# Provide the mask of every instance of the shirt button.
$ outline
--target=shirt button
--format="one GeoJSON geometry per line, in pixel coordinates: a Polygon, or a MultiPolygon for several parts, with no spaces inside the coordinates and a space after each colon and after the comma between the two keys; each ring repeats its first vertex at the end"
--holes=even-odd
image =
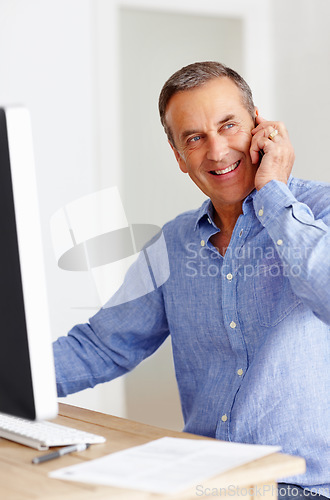
{"type": "Polygon", "coordinates": [[[277,245],[281,246],[283,244],[283,240],[282,239],[278,239],[280,240],[277,240],[277,245]]]}
{"type": "Polygon", "coordinates": [[[243,234],[243,230],[242,228],[239,234],[239,236],[240,238],[243,234]]]}
{"type": "Polygon", "coordinates": [[[205,241],[203,240],[201,240],[201,246],[204,247],[205,245],[205,241]]]}
{"type": "Polygon", "coordinates": [[[239,369],[237,372],[238,375],[241,376],[243,375],[243,369],[239,369]]]}
{"type": "Polygon", "coordinates": [[[236,326],[236,324],[233,320],[230,324],[230,326],[233,330],[236,326]]]}
{"type": "Polygon", "coordinates": [[[227,280],[231,281],[233,279],[233,275],[230,273],[229,272],[226,276],[227,280]]]}
{"type": "Polygon", "coordinates": [[[260,217],[263,216],[264,212],[262,208],[258,211],[258,214],[260,217]]]}
{"type": "Polygon", "coordinates": [[[226,414],[224,414],[221,418],[222,421],[225,422],[226,422],[228,418],[226,414]]]}

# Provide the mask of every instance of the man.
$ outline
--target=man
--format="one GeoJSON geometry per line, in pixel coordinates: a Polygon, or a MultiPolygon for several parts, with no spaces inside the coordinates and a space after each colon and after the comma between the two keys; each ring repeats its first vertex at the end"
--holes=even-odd
{"type": "Polygon", "coordinates": [[[154,291],[134,300],[122,300],[133,282],[146,279],[140,260],[129,271],[119,294],[120,300],[113,299],[85,325],[77,326],[54,344],[58,389],[61,396],[114,378],[130,370],[157,349],[170,333],[172,338],[173,353],[186,431],[231,441],[281,445],[283,452],[304,456],[307,463],[307,474],[284,479],[287,485],[294,484],[330,498],[329,421],[329,371],[330,269],[329,256],[330,190],[328,185],[318,182],[297,180],[290,175],[294,160],[294,152],[283,123],[263,120],[255,107],[248,84],[235,72],[217,62],[194,63],[178,71],[164,84],[159,101],[160,117],[179,166],[209,198],[200,209],[181,214],[163,227],[170,267],[170,278],[154,291]]]}

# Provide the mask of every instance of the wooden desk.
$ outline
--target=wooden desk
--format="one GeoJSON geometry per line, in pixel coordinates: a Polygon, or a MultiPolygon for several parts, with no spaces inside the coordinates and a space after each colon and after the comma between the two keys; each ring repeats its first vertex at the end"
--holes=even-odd
{"type": "Polygon", "coordinates": [[[84,452],[64,456],[59,459],[37,465],[31,463],[32,458],[41,453],[35,450],[0,438],[0,498],[4,500],[70,500],[141,499],[159,499],[184,500],[200,498],[212,498],[212,487],[218,492],[224,492],[223,488],[230,488],[230,499],[235,498],[233,491],[237,492],[241,500],[251,500],[250,492],[257,492],[258,500],[276,499],[276,478],[298,474],[305,471],[305,459],[276,453],[232,470],[208,481],[203,481],[203,489],[196,490],[196,486],[179,495],[167,496],[117,488],[62,481],[47,477],[48,472],[84,461],[101,457],[107,454],[145,443],[166,436],[200,439],[201,437],[185,433],[175,432],[71,406],[61,404],[57,423],[81,429],[103,435],[107,439],[106,443],[92,446],[84,452]]]}

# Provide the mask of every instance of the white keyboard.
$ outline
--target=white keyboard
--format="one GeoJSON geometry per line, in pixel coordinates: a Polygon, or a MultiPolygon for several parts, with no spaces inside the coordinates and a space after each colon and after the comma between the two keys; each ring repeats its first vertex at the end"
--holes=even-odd
{"type": "Polygon", "coordinates": [[[50,447],[55,446],[62,446],[74,444],[85,443],[93,444],[102,443],[106,441],[104,437],[94,434],[89,433],[65,426],[45,421],[31,421],[24,419],[15,417],[0,413],[0,437],[11,440],[39,450],[46,450],[50,447]]]}

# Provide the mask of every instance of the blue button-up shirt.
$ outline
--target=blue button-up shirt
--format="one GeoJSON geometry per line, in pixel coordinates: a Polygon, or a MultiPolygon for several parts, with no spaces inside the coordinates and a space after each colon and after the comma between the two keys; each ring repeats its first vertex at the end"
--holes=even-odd
{"type": "MultiPolygon", "coordinates": [[[[213,220],[213,206],[208,199],[199,210],[186,212],[163,227],[169,261],[161,256],[157,265],[161,268],[169,264],[169,279],[149,294],[136,293],[137,298],[131,301],[133,284],[146,281],[141,259],[128,272],[123,286],[115,297],[86,324],[74,327],[67,336],[57,340],[54,346],[58,391],[61,396],[110,380],[130,370],[159,347],[170,333],[172,341],[173,354],[186,431],[225,440],[249,443],[281,445],[283,452],[303,456],[307,463],[307,473],[283,480],[301,485],[330,497],[329,327],[330,319],[330,185],[300,180],[291,177],[287,185],[273,180],[258,191],[253,191],[244,201],[242,214],[238,218],[226,253],[223,257],[210,242],[210,237],[219,231],[213,220]]],[[[156,277],[159,273],[149,262],[156,277]]]]}

